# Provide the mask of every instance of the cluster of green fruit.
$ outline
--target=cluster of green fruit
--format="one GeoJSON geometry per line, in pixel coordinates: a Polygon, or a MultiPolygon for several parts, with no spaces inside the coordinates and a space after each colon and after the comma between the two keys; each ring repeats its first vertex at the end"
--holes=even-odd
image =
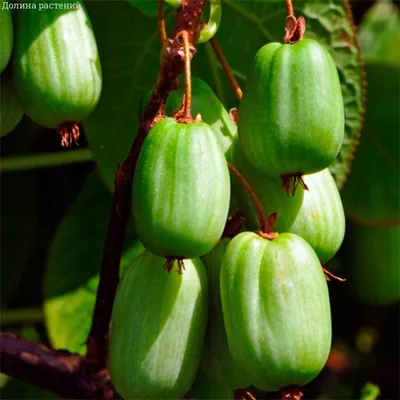
{"type": "MultiPolygon", "coordinates": [[[[138,161],[133,184],[133,215],[136,232],[145,249],[123,273],[114,303],[110,334],[109,363],[111,379],[119,394],[126,398],[172,398],[204,396],[204,382],[214,390],[206,395],[210,398],[233,398],[234,390],[252,385],[268,392],[303,385],[316,377],[325,365],[331,347],[331,321],[328,289],[322,266],[338,252],[344,236],[345,222],[340,196],[328,168],[337,155],[343,140],[344,114],[340,84],[335,64],[324,47],[312,40],[304,39],[293,45],[274,43],[267,44],[257,53],[240,106],[238,127],[207,84],[197,78],[192,79],[194,115],[201,114],[202,122],[184,123],[169,117],[157,122],[145,140],[138,161]],[[245,214],[247,230],[231,238],[222,238],[230,206],[233,211],[235,202],[245,214]],[[274,214],[263,221],[249,194],[233,176],[230,180],[227,160],[241,172],[266,211],[274,214]],[[169,271],[176,267],[179,273],[166,273],[163,266],[169,271]]],[[[167,116],[179,109],[184,92],[180,89],[170,95],[166,107],[167,116]]]]}
{"type": "Polygon", "coordinates": [[[52,6],[38,10],[48,3],[42,1],[30,0],[20,4],[14,4],[1,0],[0,5],[1,46],[0,59],[1,85],[1,137],[11,132],[25,113],[38,124],[50,128],[57,128],[62,140],[62,144],[67,146],[77,141],[79,134],[78,123],[84,120],[95,108],[99,100],[102,86],[102,75],[97,48],[90,20],[83,4],[68,0],[47,2],[52,6]],[[10,7],[15,5],[14,31],[10,7]]]}

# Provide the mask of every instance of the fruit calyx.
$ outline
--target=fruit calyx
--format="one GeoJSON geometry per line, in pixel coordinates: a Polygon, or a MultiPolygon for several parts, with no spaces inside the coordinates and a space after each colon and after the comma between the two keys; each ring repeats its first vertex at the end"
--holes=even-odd
{"type": "Polygon", "coordinates": [[[237,209],[232,215],[228,217],[222,236],[222,238],[232,238],[241,232],[242,227],[246,219],[241,211],[242,210],[237,209]]]}
{"type": "Polygon", "coordinates": [[[282,189],[284,189],[288,195],[289,195],[293,196],[299,184],[304,190],[308,190],[308,188],[304,181],[302,177],[302,173],[297,173],[295,174],[286,174],[281,176],[282,184],[282,189]]]}
{"type": "Polygon", "coordinates": [[[281,392],[282,396],[282,400],[299,400],[303,397],[303,393],[300,390],[298,386],[289,386],[289,387],[282,389],[281,392]]]}
{"type": "Polygon", "coordinates": [[[259,220],[260,225],[261,229],[255,232],[258,234],[258,235],[268,240],[272,240],[279,236],[279,233],[275,232],[274,229],[275,224],[278,217],[278,213],[274,212],[267,216],[260,215],[259,220]]]}
{"type": "Polygon", "coordinates": [[[164,265],[164,267],[167,271],[169,273],[172,271],[175,261],[178,263],[178,274],[181,275],[185,269],[184,263],[182,257],[176,257],[172,256],[170,257],[166,257],[166,261],[164,265]]]}
{"type": "Polygon", "coordinates": [[[306,23],[305,19],[301,15],[297,20],[294,15],[290,15],[286,18],[285,29],[285,35],[283,39],[283,43],[288,44],[294,44],[303,39],[306,27],[306,23]]]}
{"type": "Polygon", "coordinates": [[[78,124],[75,122],[71,122],[67,123],[64,123],[59,125],[56,129],[61,138],[61,146],[64,147],[71,147],[73,144],[78,145],[79,143],[80,132],[78,124]]]}

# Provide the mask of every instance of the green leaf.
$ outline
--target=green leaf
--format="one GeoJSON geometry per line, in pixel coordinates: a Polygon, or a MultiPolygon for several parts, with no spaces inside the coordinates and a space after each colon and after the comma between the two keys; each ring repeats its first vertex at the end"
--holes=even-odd
{"type": "MultiPolygon", "coordinates": [[[[116,161],[121,162],[126,158],[134,138],[138,121],[138,106],[144,93],[153,87],[156,81],[159,67],[160,51],[156,26],[156,18],[146,17],[139,11],[123,2],[114,3],[106,2],[89,2],[88,7],[92,20],[102,63],[104,84],[102,97],[96,110],[84,124],[87,137],[103,176],[111,187],[112,185],[116,161]],[[108,28],[104,29],[105,20],[108,28]]],[[[337,65],[342,85],[346,111],[346,128],[344,145],[331,170],[338,185],[342,186],[349,168],[350,162],[361,125],[362,101],[362,85],[360,52],[357,39],[345,0],[309,1],[296,2],[296,16],[305,15],[307,22],[306,37],[315,38],[327,46],[337,65]]],[[[269,0],[259,1],[225,0],[222,5],[222,18],[220,27],[216,36],[240,84],[243,85],[254,55],[261,46],[270,41],[281,41],[284,34],[285,16],[285,5],[283,1],[269,0]]],[[[198,46],[198,51],[193,60],[193,74],[199,76],[212,86],[224,104],[229,108],[237,105],[237,101],[219,64],[208,44],[198,46]]],[[[174,13],[166,18],[169,23],[174,13]]]]}
{"type": "Polygon", "coordinates": [[[373,384],[369,382],[367,382],[363,388],[361,394],[360,400],[376,400],[380,394],[380,390],[378,386],[373,384]]]}
{"type": "Polygon", "coordinates": [[[400,40],[400,27],[399,14],[395,6],[388,3],[377,3],[375,7],[371,8],[360,28],[360,37],[362,47],[366,53],[366,59],[367,97],[365,121],[359,145],[352,168],[342,194],[343,203],[347,217],[358,223],[379,226],[397,225],[400,221],[400,193],[398,187],[400,179],[400,157],[399,153],[400,143],[399,87],[400,83],[400,60],[399,56],[400,40]]]}
{"type": "Polygon", "coordinates": [[[127,0],[128,3],[134,7],[135,7],[142,11],[145,15],[150,16],[155,16],[157,15],[157,11],[158,1],[156,0],[127,0]]]}
{"type": "Polygon", "coordinates": [[[359,28],[359,36],[364,58],[366,62],[376,62],[380,64],[384,64],[399,65],[400,61],[399,55],[400,41],[399,16],[399,11],[395,4],[384,0],[380,0],[370,9],[364,18],[362,23],[359,28]]]}
{"type": "MultiPolygon", "coordinates": [[[[112,198],[95,172],[89,175],[85,186],[59,227],[51,245],[45,279],[45,322],[52,345],[56,348],[84,354],[86,350],[85,344],[91,323],[99,277],[99,271],[111,208],[112,198]]],[[[125,267],[144,248],[134,238],[133,232],[129,231],[127,237],[127,245],[123,257],[121,269],[125,267]]]]}

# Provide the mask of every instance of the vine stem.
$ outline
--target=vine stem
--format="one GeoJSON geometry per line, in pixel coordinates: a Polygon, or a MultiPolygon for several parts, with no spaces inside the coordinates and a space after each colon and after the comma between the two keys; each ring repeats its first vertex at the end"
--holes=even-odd
{"type": "Polygon", "coordinates": [[[242,90],[239,85],[227,60],[224,54],[215,37],[213,37],[209,41],[213,50],[217,57],[233,89],[235,94],[239,101],[242,99],[243,94],[242,90]]]}
{"type": "Polygon", "coordinates": [[[164,0],[160,0],[158,1],[157,14],[157,24],[160,42],[162,46],[167,39],[167,36],[165,24],[164,11],[164,0]]]}
{"type": "Polygon", "coordinates": [[[292,2],[292,0],[285,0],[286,7],[287,13],[287,17],[292,17],[294,16],[294,12],[292,2]]]}
{"type": "Polygon", "coordinates": [[[244,187],[249,194],[256,208],[259,215],[260,227],[261,234],[265,234],[265,237],[269,239],[276,237],[276,236],[271,225],[270,218],[266,216],[263,205],[262,204],[251,185],[246,179],[240,171],[231,163],[227,162],[228,167],[230,170],[237,178],[244,187]]]}

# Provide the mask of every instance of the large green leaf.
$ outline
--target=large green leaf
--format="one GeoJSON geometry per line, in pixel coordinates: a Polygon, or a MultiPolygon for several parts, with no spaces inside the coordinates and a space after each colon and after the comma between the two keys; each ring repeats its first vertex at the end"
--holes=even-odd
{"type": "MultiPolygon", "coordinates": [[[[145,17],[140,11],[124,2],[113,3],[107,2],[89,2],[88,7],[92,20],[99,49],[103,69],[104,85],[102,97],[96,110],[84,124],[89,142],[103,175],[111,187],[114,174],[116,161],[123,162],[134,139],[138,121],[138,106],[144,93],[155,84],[159,67],[159,46],[155,17],[145,17]],[[103,28],[107,20],[107,29],[103,28]]],[[[295,1],[296,15],[305,15],[308,24],[305,37],[316,38],[328,47],[337,65],[342,83],[346,112],[346,131],[344,144],[341,153],[331,169],[337,183],[341,187],[349,168],[349,164],[361,123],[362,100],[360,54],[355,33],[347,9],[345,0],[295,1]]],[[[217,38],[240,83],[244,83],[253,57],[258,49],[267,42],[281,40],[284,34],[285,14],[285,1],[252,1],[230,0],[223,2],[223,15],[217,38]]],[[[208,44],[200,46],[193,63],[194,73],[208,82],[214,89],[228,108],[237,105],[233,92],[208,44]]],[[[169,21],[174,17],[172,11],[169,21]]]]}
{"type": "MultiPolygon", "coordinates": [[[[91,323],[99,277],[99,271],[111,207],[112,198],[95,172],[89,176],[85,186],[59,227],[51,245],[45,279],[45,321],[51,342],[54,347],[84,354],[86,350],[85,344],[91,323]]],[[[133,232],[129,232],[126,241],[127,245],[123,256],[122,269],[142,250],[142,246],[135,241],[133,232]]]]}

